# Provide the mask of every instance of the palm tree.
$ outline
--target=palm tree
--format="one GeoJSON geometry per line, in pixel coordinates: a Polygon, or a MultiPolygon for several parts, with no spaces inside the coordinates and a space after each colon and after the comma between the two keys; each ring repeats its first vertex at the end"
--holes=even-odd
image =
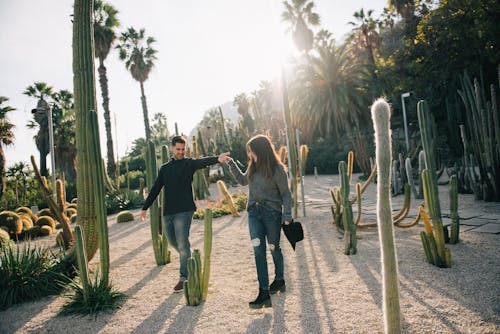
{"type": "Polygon", "coordinates": [[[403,19],[406,24],[408,24],[412,19],[414,15],[416,2],[415,0],[388,0],[389,8],[391,12],[395,10],[403,19]]]}
{"type": "Polygon", "coordinates": [[[95,56],[99,61],[98,74],[99,72],[99,79],[103,101],[103,106],[106,134],[107,156],[107,171],[109,176],[114,177],[116,170],[116,165],[114,156],[109,103],[109,95],[107,74],[107,70],[103,62],[107,57],[112,46],[116,39],[116,35],[115,30],[120,24],[117,18],[118,11],[111,5],[100,0],[94,0],[94,32],[95,56]]]}
{"type": "Polygon", "coordinates": [[[16,163],[12,167],[8,168],[5,174],[7,177],[15,182],[15,186],[16,202],[21,205],[26,204],[26,194],[28,190],[27,184],[27,180],[30,175],[29,165],[26,163],[21,161],[16,163]],[[22,204],[19,199],[19,190],[21,190],[23,194],[23,199],[22,204]]]}
{"type": "Polygon", "coordinates": [[[347,23],[354,26],[352,38],[356,38],[359,46],[367,51],[368,59],[371,69],[373,78],[376,79],[376,73],[375,71],[376,67],[374,53],[374,49],[380,45],[380,37],[377,31],[377,28],[380,24],[380,22],[372,17],[373,10],[368,10],[365,15],[363,7],[357,12],[353,15],[357,22],[352,22],[347,23]]]}
{"type": "Polygon", "coordinates": [[[3,150],[3,146],[8,146],[12,144],[14,140],[14,134],[12,130],[14,126],[7,118],[7,113],[16,109],[9,106],[4,106],[3,104],[8,101],[7,97],[0,96],[0,198],[2,198],[6,185],[6,179],[5,170],[6,162],[5,155],[3,150]]]}
{"type": "Polygon", "coordinates": [[[60,173],[63,172],[66,180],[72,182],[76,180],[76,172],[75,168],[76,160],[76,135],[75,131],[76,125],[76,121],[74,108],[73,95],[70,91],[64,90],[58,91],[60,92],[54,93],[52,97],[54,101],[53,109],[54,127],[54,148],[56,168],[60,173]]]}
{"type": "Polygon", "coordinates": [[[151,71],[154,66],[157,51],[151,46],[156,40],[152,37],[145,37],[145,28],[138,31],[131,27],[127,31],[122,33],[119,39],[121,43],[116,47],[119,51],[120,59],[125,61],[125,66],[130,72],[133,78],[140,83],[142,105],[145,128],[146,139],[148,142],[151,138],[151,130],[149,124],[148,112],[145,93],[144,95],[144,83],[148,78],[151,71]]]}
{"type": "Polygon", "coordinates": [[[242,119],[242,126],[247,130],[249,134],[253,134],[255,127],[254,121],[250,113],[250,106],[249,99],[245,93],[241,93],[234,98],[233,105],[237,107],[237,112],[241,115],[242,119]]]}
{"type": "Polygon", "coordinates": [[[48,102],[44,99],[48,97],[49,99],[52,95],[52,87],[43,82],[35,82],[33,86],[28,86],[23,93],[28,96],[33,97],[38,99],[37,108],[31,110],[35,120],[28,123],[28,128],[34,128],[38,126],[38,132],[35,136],[35,142],[40,154],[40,171],[42,176],[48,176],[46,162],[46,158],[50,151],[49,140],[48,120],[47,113],[41,110],[48,110],[49,106],[48,102]]]}
{"type": "Polygon", "coordinates": [[[310,56],[310,62],[297,65],[296,76],[291,84],[291,108],[294,114],[294,118],[304,134],[307,141],[320,137],[339,137],[346,131],[350,131],[353,124],[363,123],[368,117],[368,113],[363,113],[363,106],[368,105],[362,90],[365,85],[363,73],[363,67],[350,56],[345,45],[337,47],[329,32],[322,30],[317,35],[315,46],[316,55],[310,56]]]}
{"type": "Polygon", "coordinates": [[[307,0],[291,0],[290,2],[284,1],[285,10],[282,14],[282,20],[290,25],[287,31],[291,31],[293,40],[299,51],[307,53],[311,50],[313,46],[314,36],[313,32],[309,27],[309,25],[314,26],[318,26],[320,21],[319,15],[313,12],[314,5],[313,1],[307,0]]]}
{"type": "Polygon", "coordinates": [[[153,120],[154,122],[151,128],[153,141],[156,147],[160,147],[164,145],[168,146],[169,142],[169,133],[167,125],[167,120],[166,116],[162,113],[157,113],[153,115],[153,120]]]}

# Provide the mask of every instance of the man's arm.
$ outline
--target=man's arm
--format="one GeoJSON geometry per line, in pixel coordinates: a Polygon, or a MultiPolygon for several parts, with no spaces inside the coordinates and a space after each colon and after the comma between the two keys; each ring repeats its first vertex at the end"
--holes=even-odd
{"type": "Polygon", "coordinates": [[[218,163],[226,163],[231,159],[229,156],[229,152],[225,152],[217,156],[208,157],[196,159],[192,159],[192,167],[194,171],[200,169],[204,168],[210,165],[212,165],[218,163]]]}
{"type": "Polygon", "coordinates": [[[162,167],[158,176],[155,181],[154,185],[153,186],[150,190],[148,196],[145,201],[142,209],[141,216],[141,220],[144,221],[146,220],[146,213],[147,209],[151,206],[163,187],[163,184],[162,177],[164,169],[162,167]]]}

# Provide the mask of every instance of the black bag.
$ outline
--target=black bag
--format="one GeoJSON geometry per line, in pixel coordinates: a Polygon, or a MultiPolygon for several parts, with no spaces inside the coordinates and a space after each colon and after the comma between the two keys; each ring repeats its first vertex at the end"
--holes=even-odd
{"type": "Polygon", "coordinates": [[[282,228],[284,233],[286,237],[290,243],[293,249],[295,250],[296,243],[304,239],[303,229],[301,223],[297,221],[292,220],[289,225],[282,224],[282,228]]]}

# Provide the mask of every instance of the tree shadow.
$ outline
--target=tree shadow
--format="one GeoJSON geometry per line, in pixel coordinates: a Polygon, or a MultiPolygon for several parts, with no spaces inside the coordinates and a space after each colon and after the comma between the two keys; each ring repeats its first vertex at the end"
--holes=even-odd
{"type": "MultiPolygon", "coordinates": [[[[263,318],[258,318],[249,323],[245,332],[245,333],[249,334],[256,333],[266,333],[270,330],[273,318],[270,313],[265,313],[263,318]]],[[[275,328],[276,330],[276,325],[275,328]]]]}
{"type": "Polygon", "coordinates": [[[182,293],[173,293],[161,304],[157,308],[154,312],[133,330],[132,333],[140,334],[141,333],[153,333],[160,332],[161,328],[165,321],[169,316],[178,304],[180,299],[184,297],[182,293]]]}
{"type": "Polygon", "coordinates": [[[110,263],[110,267],[113,271],[115,269],[121,265],[130,261],[137,255],[147,248],[152,245],[152,240],[150,239],[145,242],[139,246],[132,250],[124,254],[110,263]]]}
{"type": "MultiPolygon", "coordinates": [[[[204,303],[197,306],[192,306],[184,305],[179,311],[176,315],[173,321],[165,332],[175,334],[179,333],[179,329],[182,328],[182,333],[194,333],[194,329],[199,319],[204,307],[204,303]]],[[[141,333],[140,331],[136,333],[141,333]]]]}

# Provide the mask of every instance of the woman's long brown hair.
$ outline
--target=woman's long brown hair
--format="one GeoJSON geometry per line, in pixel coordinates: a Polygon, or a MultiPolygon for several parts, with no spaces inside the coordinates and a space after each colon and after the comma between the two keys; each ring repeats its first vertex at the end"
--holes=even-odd
{"type": "Polygon", "coordinates": [[[285,166],[281,163],[280,159],[276,153],[273,145],[268,137],[264,135],[258,135],[251,138],[247,143],[247,151],[252,151],[257,157],[257,161],[255,162],[250,158],[248,169],[248,175],[251,180],[257,171],[258,172],[267,178],[271,179],[273,176],[277,165],[281,166],[286,170],[285,166]]]}

